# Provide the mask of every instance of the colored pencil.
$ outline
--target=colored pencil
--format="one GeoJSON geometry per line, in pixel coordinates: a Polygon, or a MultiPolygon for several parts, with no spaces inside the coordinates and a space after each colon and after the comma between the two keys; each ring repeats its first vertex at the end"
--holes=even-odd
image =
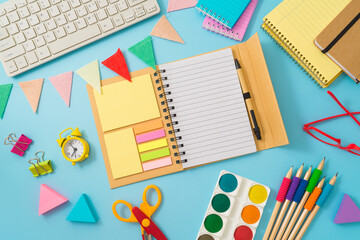
{"type": "Polygon", "coordinates": [[[318,184],[314,189],[314,190],[309,197],[304,207],[303,211],[293,229],[288,239],[289,240],[293,240],[307,216],[309,212],[311,212],[314,207],[314,206],[322,191],[322,188],[324,184],[325,178],[325,176],[318,184]]]}
{"type": "Polygon", "coordinates": [[[282,207],[272,230],[269,240],[274,240],[281,223],[286,212],[290,203],[292,200],[298,187],[301,180],[300,177],[301,177],[304,165],[303,163],[302,165],[298,170],[296,174],[293,178],[290,186],[286,195],[286,199],[282,207]]]}
{"type": "Polygon", "coordinates": [[[285,197],[291,182],[291,178],[290,180],[292,174],[293,166],[292,166],[283,179],[282,183],[279,190],[278,194],[276,198],[276,203],[271,216],[263,237],[263,240],[267,240],[269,236],[273,225],[279,210],[282,203],[285,199],[285,197]]]}
{"type": "Polygon", "coordinates": [[[286,229],[284,234],[282,238],[282,240],[287,240],[290,233],[304,206],[309,196],[312,192],[318,181],[322,173],[322,170],[324,166],[325,158],[324,158],[313,172],[311,176],[307,187],[305,192],[292,217],[287,228],[286,229]]]}
{"type": "Polygon", "coordinates": [[[297,205],[300,201],[305,191],[308,184],[308,181],[311,175],[312,167],[312,165],[305,174],[303,179],[301,181],[293,199],[293,201],[286,215],[278,233],[276,240],[280,240],[281,239],[289,221],[297,205]]]}
{"type": "Polygon", "coordinates": [[[337,178],[338,173],[336,173],[336,174],[329,182],[324,188],[323,192],[322,193],[316,203],[316,205],[305,222],[299,233],[295,239],[296,240],[300,240],[303,236],[320,208],[325,202],[332,190],[337,178]]]}

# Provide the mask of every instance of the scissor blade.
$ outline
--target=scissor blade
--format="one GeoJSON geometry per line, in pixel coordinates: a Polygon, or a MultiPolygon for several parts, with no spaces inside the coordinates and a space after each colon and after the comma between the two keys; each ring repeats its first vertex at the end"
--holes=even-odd
{"type": "Polygon", "coordinates": [[[165,236],[152,220],[142,211],[137,207],[133,207],[132,212],[137,220],[143,228],[144,229],[146,233],[153,235],[157,240],[167,240],[167,238],[165,236]]]}
{"type": "Polygon", "coordinates": [[[146,240],[152,240],[152,239],[151,235],[150,235],[145,232],[144,231],[145,239],[146,240]]]}

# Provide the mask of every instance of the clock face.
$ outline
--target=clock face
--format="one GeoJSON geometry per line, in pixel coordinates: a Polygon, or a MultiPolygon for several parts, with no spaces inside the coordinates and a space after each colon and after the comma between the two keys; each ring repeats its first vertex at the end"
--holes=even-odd
{"type": "Polygon", "coordinates": [[[72,139],[68,141],[67,141],[64,146],[64,152],[66,156],[70,159],[78,159],[83,155],[84,151],[84,146],[82,142],[80,140],[76,139],[72,139]]]}

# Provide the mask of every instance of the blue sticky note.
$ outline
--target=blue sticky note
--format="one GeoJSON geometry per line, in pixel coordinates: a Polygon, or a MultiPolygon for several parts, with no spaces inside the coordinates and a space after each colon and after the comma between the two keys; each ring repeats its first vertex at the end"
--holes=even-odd
{"type": "Polygon", "coordinates": [[[86,194],[82,194],[81,196],[70,213],[66,219],[66,220],[74,222],[84,222],[93,223],[97,222],[97,216],[96,216],[93,208],[89,199],[86,194]]]}

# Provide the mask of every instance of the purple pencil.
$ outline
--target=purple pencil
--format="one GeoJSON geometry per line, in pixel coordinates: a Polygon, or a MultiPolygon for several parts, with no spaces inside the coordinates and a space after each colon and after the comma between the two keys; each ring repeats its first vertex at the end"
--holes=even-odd
{"type": "Polygon", "coordinates": [[[286,196],[286,199],[282,207],[278,217],[276,221],[273,229],[270,236],[269,240],[274,240],[281,223],[285,214],[287,210],[289,205],[292,201],[296,191],[300,183],[301,179],[300,177],[301,177],[304,165],[303,163],[302,165],[298,170],[296,174],[293,178],[290,186],[286,196]]]}

